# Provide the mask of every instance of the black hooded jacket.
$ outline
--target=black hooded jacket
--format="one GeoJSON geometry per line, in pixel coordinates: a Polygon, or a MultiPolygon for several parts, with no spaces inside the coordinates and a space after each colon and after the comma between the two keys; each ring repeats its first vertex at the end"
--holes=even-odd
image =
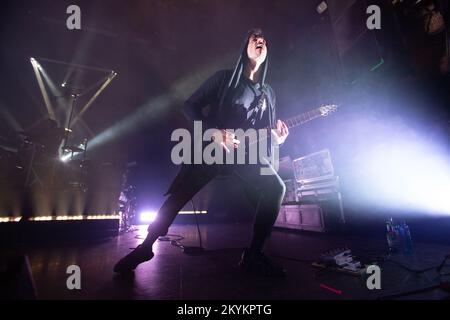
{"type": "MultiPolygon", "coordinates": [[[[261,67],[263,71],[260,83],[254,83],[242,74],[247,57],[247,46],[251,33],[249,33],[245,40],[239,57],[234,69],[218,71],[209,78],[188,98],[183,107],[183,112],[190,121],[202,121],[203,131],[209,128],[228,129],[247,129],[251,127],[256,129],[263,128],[268,126],[273,127],[275,123],[275,94],[271,87],[265,82],[268,64],[268,56],[261,67]],[[263,97],[266,103],[261,103],[263,97]]],[[[171,194],[178,188],[189,182],[193,174],[196,178],[201,179],[196,172],[191,171],[193,166],[184,164],[165,195],[171,194]]],[[[271,143],[268,143],[268,154],[271,153],[271,143]]]]}
{"type": "Polygon", "coordinates": [[[233,70],[222,70],[215,73],[200,86],[187,100],[184,105],[183,110],[185,114],[190,121],[202,121],[204,129],[210,128],[231,129],[247,129],[251,127],[256,129],[263,128],[268,126],[272,127],[275,123],[275,94],[272,88],[265,82],[267,73],[268,63],[268,56],[261,67],[263,73],[259,83],[254,83],[242,74],[247,57],[247,46],[250,34],[246,38],[242,47],[241,53],[233,70]],[[263,104],[261,99],[265,99],[263,104]]]}

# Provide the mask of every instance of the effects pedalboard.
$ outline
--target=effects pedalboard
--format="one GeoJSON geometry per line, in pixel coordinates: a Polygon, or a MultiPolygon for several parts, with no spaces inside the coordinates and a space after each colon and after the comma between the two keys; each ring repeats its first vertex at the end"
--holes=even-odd
{"type": "Polygon", "coordinates": [[[314,267],[330,269],[336,271],[342,272],[353,275],[358,276],[365,272],[366,268],[361,263],[361,262],[354,259],[355,258],[352,254],[350,249],[346,248],[335,248],[327,251],[321,254],[319,261],[312,264],[314,267]]]}

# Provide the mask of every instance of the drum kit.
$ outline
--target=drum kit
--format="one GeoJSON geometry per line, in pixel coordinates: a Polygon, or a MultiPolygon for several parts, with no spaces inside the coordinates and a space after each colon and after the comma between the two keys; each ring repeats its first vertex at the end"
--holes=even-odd
{"type": "Polygon", "coordinates": [[[135,221],[137,213],[137,191],[135,186],[130,183],[130,174],[132,170],[136,165],[135,161],[126,165],[126,170],[122,177],[122,186],[119,198],[119,213],[121,218],[120,221],[119,232],[126,232],[133,231],[133,224],[135,221]]]}
{"type": "Polygon", "coordinates": [[[15,189],[23,193],[24,199],[37,190],[48,190],[56,199],[61,195],[69,196],[71,194],[84,195],[82,197],[96,201],[97,196],[102,193],[113,193],[117,195],[117,199],[111,194],[109,199],[117,204],[109,209],[116,211],[120,216],[120,232],[131,231],[136,214],[137,205],[136,194],[136,187],[130,183],[129,175],[136,163],[128,163],[125,168],[107,163],[90,161],[87,157],[87,138],[79,145],[63,145],[62,131],[64,134],[64,129],[56,127],[54,131],[35,130],[38,134],[28,131],[17,132],[21,141],[0,137],[0,190],[15,189]],[[46,136],[49,134],[55,134],[57,138],[46,136]],[[67,158],[59,157],[62,152],[67,158]],[[109,190],[119,190],[113,192],[109,190]]]}
{"type": "Polygon", "coordinates": [[[17,133],[20,138],[19,142],[4,137],[0,137],[1,142],[0,147],[0,171],[5,183],[18,183],[27,188],[38,186],[42,188],[66,185],[82,185],[83,181],[82,177],[86,174],[88,163],[86,151],[87,140],[84,145],[76,146],[66,146],[60,147],[62,140],[59,127],[53,132],[40,132],[37,136],[30,131],[19,131],[17,133]],[[66,159],[59,156],[60,153],[70,156],[66,159]],[[76,159],[75,155],[82,155],[81,159],[76,159]],[[47,134],[55,134],[56,136],[47,136],[47,134]],[[56,179],[56,173],[60,176],[56,179]],[[70,179],[61,179],[65,177],[70,179]]]}

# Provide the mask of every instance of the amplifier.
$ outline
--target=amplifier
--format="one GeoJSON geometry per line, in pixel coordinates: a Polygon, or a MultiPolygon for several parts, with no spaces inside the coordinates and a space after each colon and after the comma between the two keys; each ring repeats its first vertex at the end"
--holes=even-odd
{"type": "Polygon", "coordinates": [[[325,230],[324,218],[322,210],[320,206],[315,204],[299,204],[295,205],[283,205],[281,208],[274,226],[277,227],[291,229],[311,231],[320,232],[324,232],[325,230]]]}
{"type": "Polygon", "coordinates": [[[334,168],[331,160],[330,151],[326,149],[319,151],[306,156],[295,159],[292,163],[296,180],[300,184],[306,184],[315,183],[320,181],[332,179],[334,176],[334,168]]]}
{"type": "Polygon", "coordinates": [[[329,149],[325,149],[293,160],[293,166],[296,184],[296,201],[303,203],[314,203],[322,206],[322,210],[326,205],[329,209],[325,210],[330,218],[335,218],[341,223],[345,223],[345,219],[339,183],[339,177],[335,173],[329,149]],[[334,217],[331,211],[335,212],[334,217]]]}
{"type": "Polygon", "coordinates": [[[345,223],[345,220],[339,184],[339,177],[335,175],[329,149],[325,149],[296,159],[292,161],[292,166],[295,179],[284,180],[286,187],[286,193],[279,214],[275,223],[276,227],[291,229],[321,232],[336,230],[340,224],[345,223]]]}
{"type": "Polygon", "coordinates": [[[297,182],[293,179],[287,179],[289,180],[284,180],[284,183],[286,187],[286,190],[285,195],[282,202],[284,204],[292,203],[297,201],[297,191],[298,193],[297,182]]]}

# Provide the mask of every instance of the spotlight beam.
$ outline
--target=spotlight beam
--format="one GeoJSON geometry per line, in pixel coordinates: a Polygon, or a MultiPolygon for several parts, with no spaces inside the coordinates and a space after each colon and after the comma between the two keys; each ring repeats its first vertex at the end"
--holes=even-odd
{"type": "Polygon", "coordinates": [[[74,119],[73,124],[75,124],[78,120],[88,109],[98,97],[105,89],[115,77],[116,77],[117,73],[112,73],[103,84],[99,89],[86,104],[74,119]]]}
{"type": "Polygon", "coordinates": [[[151,100],[146,104],[125,118],[119,121],[112,126],[97,135],[91,142],[87,150],[91,150],[101,145],[111,141],[119,137],[122,137],[134,130],[148,123],[148,121],[154,121],[162,115],[155,114],[159,111],[167,110],[167,107],[179,102],[179,101],[169,94],[163,94],[151,100]]]}
{"type": "MultiPolygon", "coordinates": [[[[94,37],[93,35],[89,33],[82,41],[79,48],[75,53],[71,61],[73,62],[78,61],[85,61],[90,47],[92,47],[92,45],[94,41],[94,37]]],[[[70,67],[66,73],[65,77],[64,78],[63,83],[67,83],[72,76],[75,71],[75,67],[70,67]]],[[[78,78],[76,75],[74,83],[77,83],[78,78]]]]}
{"type": "Polygon", "coordinates": [[[87,103],[79,113],[78,117],[79,116],[82,116],[86,111],[92,104],[97,98],[101,93],[109,84],[115,77],[118,74],[114,73],[113,75],[106,80],[100,88],[94,95],[87,103]]]}
{"type": "Polygon", "coordinates": [[[83,90],[83,92],[79,95],[80,97],[85,95],[91,91],[98,87],[103,83],[108,80],[108,78],[112,75],[108,75],[100,79],[89,87],[83,90]]]}
{"type": "Polygon", "coordinates": [[[40,67],[38,63],[35,59],[31,58],[31,63],[33,67],[39,87],[41,91],[48,114],[50,119],[55,120],[55,114],[50,100],[44,84],[43,80],[39,71],[42,67],[40,67]]]}
{"type": "MultiPolygon", "coordinates": [[[[80,118],[88,109],[94,102],[98,97],[106,88],[116,76],[118,74],[114,72],[111,76],[109,76],[103,84],[92,97],[84,106],[78,114],[73,121],[73,124],[75,124],[80,118]]],[[[84,92],[83,95],[85,94],[84,92]]]]}
{"type": "Polygon", "coordinates": [[[57,97],[61,96],[61,93],[57,86],[54,83],[45,70],[45,69],[41,67],[40,70],[42,76],[48,85],[49,86],[50,90],[55,97],[57,97]]]}
{"type": "Polygon", "coordinates": [[[146,103],[140,106],[131,114],[117,122],[96,136],[89,144],[88,150],[91,150],[101,145],[111,141],[121,136],[123,136],[135,130],[143,125],[148,125],[149,121],[155,121],[162,118],[168,111],[168,107],[178,104],[186,98],[186,93],[194,91],[199,83],[199,79],[204,79],[212,74],[216,70],[218,65],[222,65],[224,59],[221,58],[207,66],[201,71],[183,78],[174,83],[172,87],[167,91],[155,97],[151,97],[146,103]]]}
{"type": "MultiPolygon", "coordinates": [[[[49,88],[54,97],[60,98],[62,97],[62,93],[61,92],[47,73],[44,68],[40,67],[40,74],[41,72],[42,76],[49,88]]],[[[55,101],[55,106],[56,110],[55,114],[58,114],[58,111],[65,107],[65,103],[59,99],[55,101]]],[[[63,120],[61,119],[57,119],[57,121],[60,126],[60,120],[63,120]]]]}
{"type": "MultiPolygon", "coordinates": [[[[101,85],[101,86],[89,100],[78,114],[75,109],[73,104],[70,113],[65,115],[68,117],[68,123],[67,127],[69,128],[79,120],[81,124],[90,136],[90,138],[95,138],[95,134],[89,127],[81,117],[94,102],[102,92],[118,74],[114,71],[102,68],[94,67],[78,64],[65,62],[53,59],[43,58],[39,58],[38,60],[64,66],[69,67],[69,71],[66,75],[65,79],[62,85],[63,87],[66,85],[66,81],[74,70],[84,70],[95,71],[103,73],[107,73],[107,75],[80,93],[75,96],[78,98],[85,95],[101,85]],[[73,120],[72,117],[76,117],[73,120]]],[[[50,116],[55,121],[55,113],[50,102],[42,77],[44,77],[50,89],[55,96],[61,97],[61,92],[48,75],[34,58],[30,58],[35,73],[50,116]]],[[[62,103],[58,103],[58,107],[62,107],[62,103]]]]}
{"type": "Polygon", "coordinates": [[[39,58],[40,61],[44,61],[53,63],[66,66],[72,67],[75,69],[79,69],[95,71],[104,72],[109,74],[114,72],[112,71],[114,70],[109,70],[107,69],[89,66],[65,62],[52,59],[44,58],[39,58]]]}

